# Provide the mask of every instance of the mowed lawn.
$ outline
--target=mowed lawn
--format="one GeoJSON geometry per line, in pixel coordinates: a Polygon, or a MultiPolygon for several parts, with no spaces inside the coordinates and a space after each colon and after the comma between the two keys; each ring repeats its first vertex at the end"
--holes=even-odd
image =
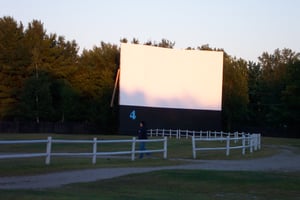
{"type": "Polygon", "coordinates": [[[295,200],[300,199],[300,177],[299,173],[250,172],[231,172],[217,171],[195,170],[167,170],[141,174],[130,175],[112,179],[88,183],[74,184],[69,185],[59,188],[54,189],[24,190],[0,190],[1,199],[40,199],[47,200],[54,199],[58,200],[101,199],[126,199],[130,200],[137,199],[199,199],[203,200],[207,199],[238,200],[244,200],[253,199],[257,200],[264,199],[270,199],[295,200]]]}
{"type": "MultiPolygon", "coordinates": [[[[79,199],[226,199],[291,199],[295,200],[300,199],[300,172],[234,172],[199,170],[166,170],[139,174],[134,174],[111,179],[88,183],[73,184],[58,188],[52,189],[22,190],[0,190],[0,199],[59,199],[70,199],[74,200],[79,199]]],[[[183,158],[190,159],[192,156],[190,140],[181,139],[181,140],[172,139],[168,141],[168,160],[163,160],[161,154],[153,155],[154,159],[150,158],[139,160],[133,162],[129,159],[99,159],[96,165],[91,165],[91,159],[85,158],[71,158],[73,159],[54,158],[50,166],[45,166],[43,159],[0,160],[0,178],[4,176],[23,175],[46,173],[65,170],[108,167],[125,167],[171,165],[182,164],[182,161],[178,161],[174,158],[183,158]]],[[[300,139],[263,138],[262,143],[263,145],[261,150],[250,154],[249,152],[243,157],[240,151],[234,151],[227,157],[223,151],[202,153],[200,159],[253,159],[271,155],[277,152],[280,146],[291,146],[298,154],[300,147],[300,139]]],[[[34,147],[24,147],[31,151],[44,148],[36,146],[34,147]]],[[[68,148],[74,149],[76,147],[61,147],[56,147],[61,150],[68,148]]],[[[9,138],[14,139],[8,136],[0,136],[0,140],[9,138]]],[[[75,136],[81,139],[89,136],[75,136]]],[[[116,138],[116,136],[104,136],[110,138],[116,138]]],[[[86,147],[80,147],[83,151],[86,147]]],[[[4,151],[9,152],[7,147],[4,151]]],[[[29,136],[34,138],[40,136],[29,136]]]]}

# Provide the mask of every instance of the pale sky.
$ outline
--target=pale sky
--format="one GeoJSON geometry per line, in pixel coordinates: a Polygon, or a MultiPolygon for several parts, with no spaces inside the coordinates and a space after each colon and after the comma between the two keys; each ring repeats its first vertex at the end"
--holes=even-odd
{"type": "Polygon", "coordinates": [[[230,55],[256,62],[258,57],[264,52],[273,53],[275,49],[289,48],[296,52],[300,52],[300,0],[50,0],[0,0],[0,17],[11,16],[18,22],[22,22],[25,26],[34,19],[40,20],[44,24],[47,34],[54,33],[65,37],[67,41],[75,40],[81,50],[86,49],[91,49],[95,46],[99,46],[101,41],[108,43],[120,45],[120,38],[126,38],[130,41],[136,37],[142,44],[149,40],[159,42],[164,38],[176,43],[174,48],[181,49],[189,47],[195,48],[208,43],[211,47],[222,48],[230,55]]]}

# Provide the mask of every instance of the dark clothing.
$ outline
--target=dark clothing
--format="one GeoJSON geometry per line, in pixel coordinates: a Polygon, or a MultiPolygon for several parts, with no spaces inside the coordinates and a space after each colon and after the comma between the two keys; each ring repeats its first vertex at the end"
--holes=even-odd
{"type": "MultiPolygon", "coordinates": [[[[146,140],[148,138],[147,135],[147,131],[144,125],[143,124],[139,127],[138,132],[138,139],[141,140],[146,140]]],[[[145,143],[147,142],[141,141],[140,144],[140,151],[147,151],[146,150],[146,145],[145,143]]],[[[142,152],[141,152],[139,156],[140,159],[143,158],[144,153],[142,152]]],[[[149,153],[146,154],[149,155],[149,153]]]]}
{"type": "MultiPolygon", "coordinates": [[[[145,143],[146,142],[140,142],[140,151],[145,151],[146,150],[145,143]]],[[[143,158],[144,154],[145,153],[140,153],[139,157],[140,159],[143,158]]],[[[146,154],[149,155],[149,153],[146,154]]]]}
{"type": "Polygon", "coordinates": [[[148,137],[147,136],[147,132],[144,126],[143,126],[139,128],[138,133],[138,139],[147,139],[148,137]]]}

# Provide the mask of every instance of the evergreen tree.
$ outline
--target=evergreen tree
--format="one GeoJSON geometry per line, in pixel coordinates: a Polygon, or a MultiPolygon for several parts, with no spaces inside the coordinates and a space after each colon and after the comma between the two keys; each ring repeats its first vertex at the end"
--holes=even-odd
{"type": "Polygon", "coordinates": [[[20,23],[19,25],[12,17],[4,17],[0,19],[0,84],[0,119],[8,119],[13,117],[13,110],[16,105],[18,101],[18,92],[22,86],[24,81],[24,74],[23,74],[25,67],[28,63],[25,51],[24,40],[23,25],[20,23]]]}

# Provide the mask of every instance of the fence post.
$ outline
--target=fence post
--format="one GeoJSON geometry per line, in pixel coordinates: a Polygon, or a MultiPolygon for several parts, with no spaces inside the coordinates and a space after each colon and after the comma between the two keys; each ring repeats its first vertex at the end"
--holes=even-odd
{"type": "Polygon", "coordinates": [[[257,139],[256,134],[253,134],[253,150],[256,151],[257,149],[257,139]]]}
{"type": "Polygon", "coordinates": [[[132,149],[131,160],[134,161],[135,159],[135,153],[136,141],[136,137],[133,137],[132,142],[132,149]]]}
{"type": "Polygon", "coordinates": [[[193,158],[196,159],[196,147],[195,142],[195,138],[193,135],[192,140],[192,146],[193,158]]]}
{"type": "Polygon", "coordinates": [[[188,139],[188,134],[189,134],[188,130],[186,130],[186,139],[188,139]]]}
{"type": "Polygon", "coordinates": [[[228,134],[226,141],[226,156],[229,156],[230,152],[230,137],[228,134]]]}
{"type": "Polygon", "coordinates": [[[239,132],[234,132],[234,138],[235,136],[234,143],[237,143],[238,133],[239,132]]]}
{"type": "Polygon", "coordinates": [[[250,153],[254,152],[253,151],[253,135],[251,135],[249,136],[250,140],[250,153]]]}
{"type": "MultiPolygon", "coordinates": [[[[226,135],[226,132],[225,134],[222,130],[221,133],[221,138],[224,139],[226,137],[223,135],[226,135]]],[[[221,140],[221,142],[222,144],[224,140],[221,140]]]]}
{"type": "Polygon", "coordinates": [[[167,137],[164,137],[164,151],[163,155],[164,159],[167,159],[167,137]]]}
{"type": "Polygon", "coordinates": [[[261,147],[261,134],[259,132],[258,137],[258,148],[260,151],[261,147]]]}
{"type": "Polygon", "coordinates": [[[242,150],[242,154],[245,155],[245,147],[246,145],[245,140],[245,136],[243,133],[242,138],[242,146],[243,146],[242,150]]]}
{"type": "Polygon", "coordinates": [[[48,137],[47,142],[46,157],[46,159],[45,164],[48,165],[50,164],[51,154],[52,139],[52,137],[48,137]]]}
{"type": "Polygon", "coordinates": [[[93,156],[92,163],[95,164],[96,164],[97,152],[97,138],[94,138],[93,141],[93,156]]]}
{"type": "Polygon", "coordinates": [[[259,148],[259,134],[255,134],[256,138],[256,145],[255,148],[256,146],[255,150],[258,150],[259,148]]]}

